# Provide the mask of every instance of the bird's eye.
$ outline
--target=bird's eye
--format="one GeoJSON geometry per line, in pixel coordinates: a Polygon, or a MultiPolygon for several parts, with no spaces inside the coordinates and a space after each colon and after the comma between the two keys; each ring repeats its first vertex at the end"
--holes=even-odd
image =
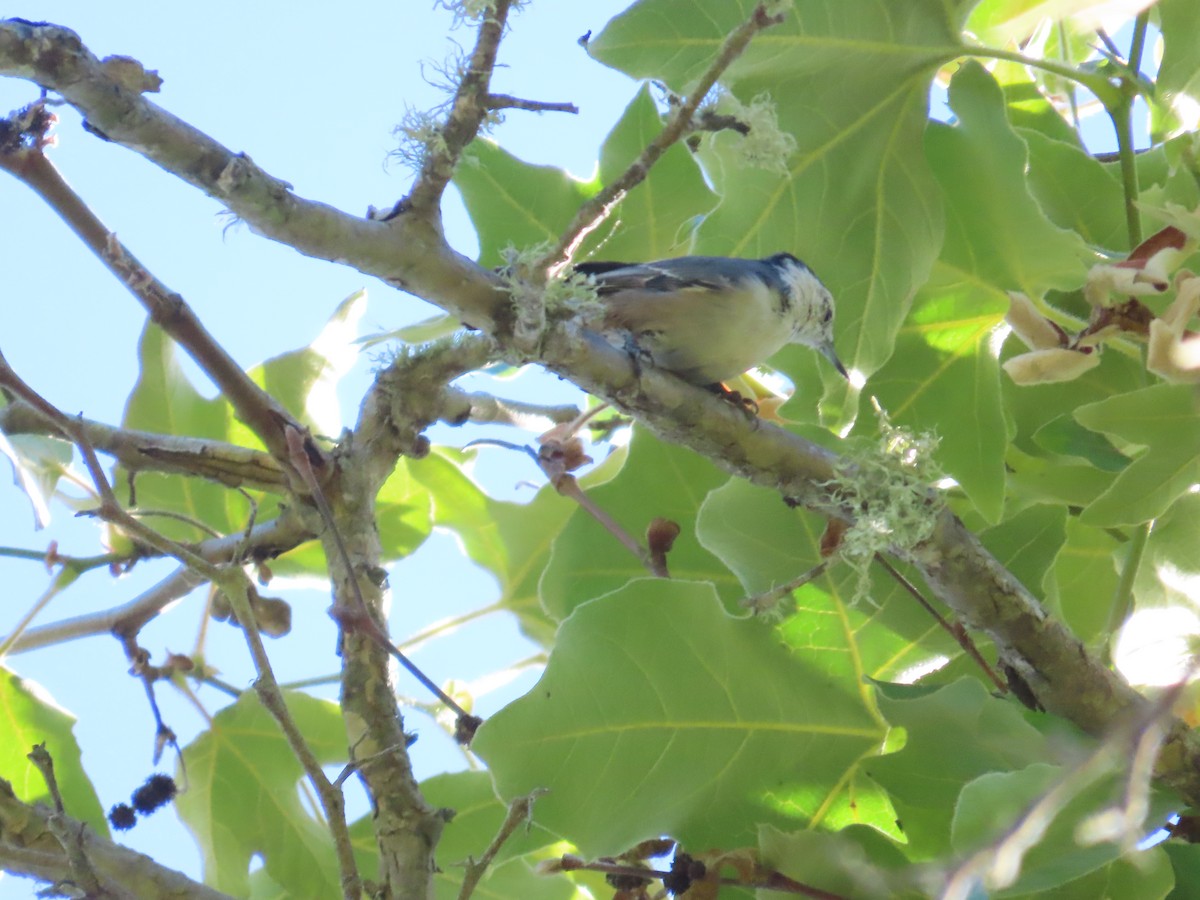
{"type": "Polygon", "coordinates": [[[833,311],[831,307],[826,307],[823,318],[824,323],[828,323],[832,321],[833,315],[833,311]]]}

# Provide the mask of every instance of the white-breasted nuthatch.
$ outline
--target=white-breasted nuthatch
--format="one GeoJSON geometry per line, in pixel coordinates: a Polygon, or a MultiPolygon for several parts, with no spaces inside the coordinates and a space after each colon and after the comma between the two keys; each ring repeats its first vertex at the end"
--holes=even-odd
{"type": "Polygon", "coordinates": [[[834,298],[808,266],[791,254],[781,253],[759,260],[719,257],[690,256],[646,263],[586,262],[575,265],[574,271],[590,277],[605,311],[602,329],[608,335],[625,332],[653,364],[697,385],[712,385],[741,374],[764,361],[788,343],[804,344],[823,354],[844,377],[849,377],[833,346],[834,298]]]}

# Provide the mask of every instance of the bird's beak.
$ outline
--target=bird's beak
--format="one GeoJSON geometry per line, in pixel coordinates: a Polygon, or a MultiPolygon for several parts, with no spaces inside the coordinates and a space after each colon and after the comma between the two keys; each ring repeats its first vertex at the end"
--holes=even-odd
{"type": "Polygon", "coordinates": [[[827,358],[841,375],[848,380],[850,377],[845,367],[838,357],[834,346],[832,342],[822,344],[818,349],[821,354],[827,358]]]}

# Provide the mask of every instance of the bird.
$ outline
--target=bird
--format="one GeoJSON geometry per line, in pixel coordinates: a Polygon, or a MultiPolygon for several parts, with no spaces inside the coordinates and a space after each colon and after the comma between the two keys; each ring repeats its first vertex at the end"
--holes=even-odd
{"type": "Polygon", "coordinates": [[[789,342],[811,347],[826,357],[843,377],[850,377],[836,353],[833,340],[834,298],[809,266],[790,253],[779,253],[760,259],[701,256],[688,256],[643,263],[589,261],[576,264],[573,271],[589,279],[604,310],[600,329],[610,341],[622,335],[653,364],[697,385],[720,388],[720,384],[760,364],[789,342]]]}

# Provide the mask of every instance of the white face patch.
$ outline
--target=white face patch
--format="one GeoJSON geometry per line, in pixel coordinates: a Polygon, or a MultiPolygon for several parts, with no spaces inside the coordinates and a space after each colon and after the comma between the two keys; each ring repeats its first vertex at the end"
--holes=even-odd
{"type": "Polygon", "coordinates": [[[833,296],[810,269],[801,265],[789,263],[780,273],[788,288],[791,300],[788,312],[791,317],[792,342],[815,347],[832,344],[834,307],[833,296]]]}

